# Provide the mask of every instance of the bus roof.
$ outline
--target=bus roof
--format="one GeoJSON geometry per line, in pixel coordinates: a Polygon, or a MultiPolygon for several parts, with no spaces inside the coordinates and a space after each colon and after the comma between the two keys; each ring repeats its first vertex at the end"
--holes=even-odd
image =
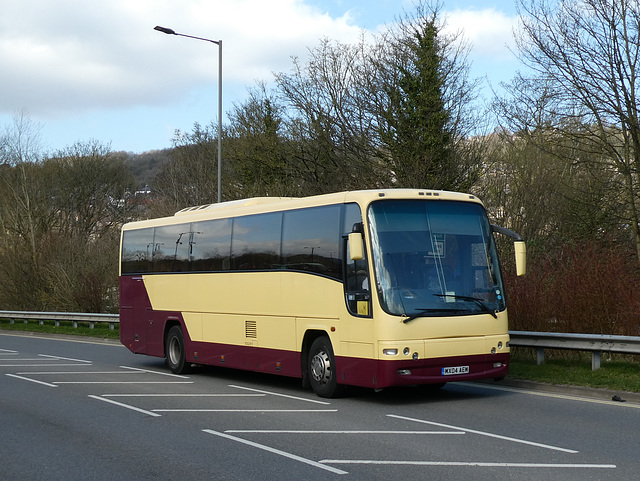
{"type": "Polygon", "coordinates": [[[376,189],[370,190],[349,191],[305,197],[257,197],[191,207],[180,210],[170,217],[158,218],[128,223],[123,226],[124,230],[184,222],[188,219],[197,220],[202,220],[254,214],[265,212],[271,212],[316,206],[350,202],[354,202],[364,206],[373,201],[384,198],[395,199],[414,199],[447,200],[482,203],[475,195],[455,192],[423,189],[376,189]]]}

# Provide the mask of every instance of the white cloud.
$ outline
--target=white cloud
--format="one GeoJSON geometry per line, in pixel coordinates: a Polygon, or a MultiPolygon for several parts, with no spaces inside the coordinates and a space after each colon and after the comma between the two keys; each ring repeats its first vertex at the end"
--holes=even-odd
{"type": "Polygon", "coordinates": [[[513,56],[509,49],[513,50],[514,46],[513,35],[513,29],[517,24],[518,16],[509,16],[503,12],[493,9],[486,9],[482,10],[470,9],[464,10],[459,9],[447,12],[447,30],[453,32],[462,32],[465,39],[471,43],[474,55],[489,58],[495,61],[508,61],[513,60],[513,56]]]}
{"type": "MultiPolygon", "coordinates": [[[[181,33],[223,41],[224,116],[234,102],[242,102],[246,96],[246,89],[255,85],[256,80],[272,81],[272,73],[291,70],[291,56],[305,58],[310,47],[316,46],[323,37],[345,42],[357,42],[362,32],[356,23],[376,32],[413,9],[413,0],[169,0],[0,0],[0,64],[3,72],[0,93],[0,126],[9,122],[17,112],[25,111],[36,121],[45,125],[45,134],[51,147],[68,145],[79,139],[93,138],[112,142],[116,149],[137,151],[168,146],[175,129],[187,130],[197,121],[204,124],[216,118],[217,110],[218,47],[214,44],[162,34],[153,30],[155,24],[169,27],[181,33]]],[[[460,30],[473,45],[470,58],[473,62],[473,76],[491,76],[498,81],[511,73],[514,58],[504,44],[512,45],[511,30],[516,18],[489,8],[446,10],[446,5],[485,5],[477,0],[446,2],[444,6],[450,30],[460,30]]]]}
{"type": "Polygon", "coordinates": [[[211,84],[217,77],[217,45],[166,35],[152,30],[155,25],[167,26],[181,33],[223,41],[224,81],[252,85],[256,79],[270,79],[271,72],[290,68],[292,55],[305,56],[307,47],[315,44],[324,36],[344,41],[354,41],[360,32],[348,16],[334,18],[297,0],[112,0],[105,2],[74,0],[3,0],[0,22],[0,63],[3,67],[0,112],[7,114],[24,108],[36,115],[65,115],[102,107],[117,108],[133,105],[150,105],[181,96],[192,86],[211,84]]]}

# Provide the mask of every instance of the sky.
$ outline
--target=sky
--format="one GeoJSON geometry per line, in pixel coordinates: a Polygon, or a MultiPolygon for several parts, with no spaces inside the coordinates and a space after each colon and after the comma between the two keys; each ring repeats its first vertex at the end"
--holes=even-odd
{"type": "MultiPolygon", "coordinates": [[[[261,82],[273,82],[273,73],[291,71],[293,56],[303,60],[323,37],[349,44],[358,41],[363,32],[378,33],[407,13],[415,12],[413,0],[2,0],[0,7],[0,134],[11,128],[15,119],[24,114],[37,129],[44,152],[54,153],[78,142],[98,141],[116,151],[139,153],[171,147],[175,131],[190,132],[196,122],[204,125],[217,122],[218,102],[218,44],[166,34],[153,30],[156,25],[170,28],[178,33],[222,41],[223,73],[223,123],[232,107],[245,101],[249,90],[261,82]]],[[[500,82],[508,82],[518,70],[512,32],[517,23],[515,0],[441,0],[448,29],[460,32],[472,46],[469,58],[472,77],[482,78],[485,83],[483,95],[490,96],[489,84],[497,88],[500,82]]]]}

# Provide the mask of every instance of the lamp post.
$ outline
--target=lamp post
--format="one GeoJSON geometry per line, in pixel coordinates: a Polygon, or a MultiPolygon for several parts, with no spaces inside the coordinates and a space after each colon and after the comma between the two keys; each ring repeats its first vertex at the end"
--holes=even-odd
{"type": "Polygon", "coordinates": [[[219,49],[219,64],[218,71],[219,75],[218,82],[218,158],[217,171],[218,175],[217,184],[217,202],[220,203],[222,198],[222,186],[221,182],[222,172],[222,95],[222,40],[215,40],[177,33],[173,29],[157,26],[153,29],[166,34],[181,36],[206,41],[218,45],[219,49]]]}

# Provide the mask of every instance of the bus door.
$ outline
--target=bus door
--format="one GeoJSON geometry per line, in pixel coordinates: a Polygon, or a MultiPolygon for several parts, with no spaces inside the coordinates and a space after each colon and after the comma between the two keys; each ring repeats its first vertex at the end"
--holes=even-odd
{"type": "Polygon", "coordinates": [[[352,235],[344,237],[345,266],[344,270],[345,274],[345,292],[348,309],[352,315],[363,317],[371,317],[371,294],[370,290],[371,282],[363,241],[364,237],[362,223],[353,224],[352,235]]]}

